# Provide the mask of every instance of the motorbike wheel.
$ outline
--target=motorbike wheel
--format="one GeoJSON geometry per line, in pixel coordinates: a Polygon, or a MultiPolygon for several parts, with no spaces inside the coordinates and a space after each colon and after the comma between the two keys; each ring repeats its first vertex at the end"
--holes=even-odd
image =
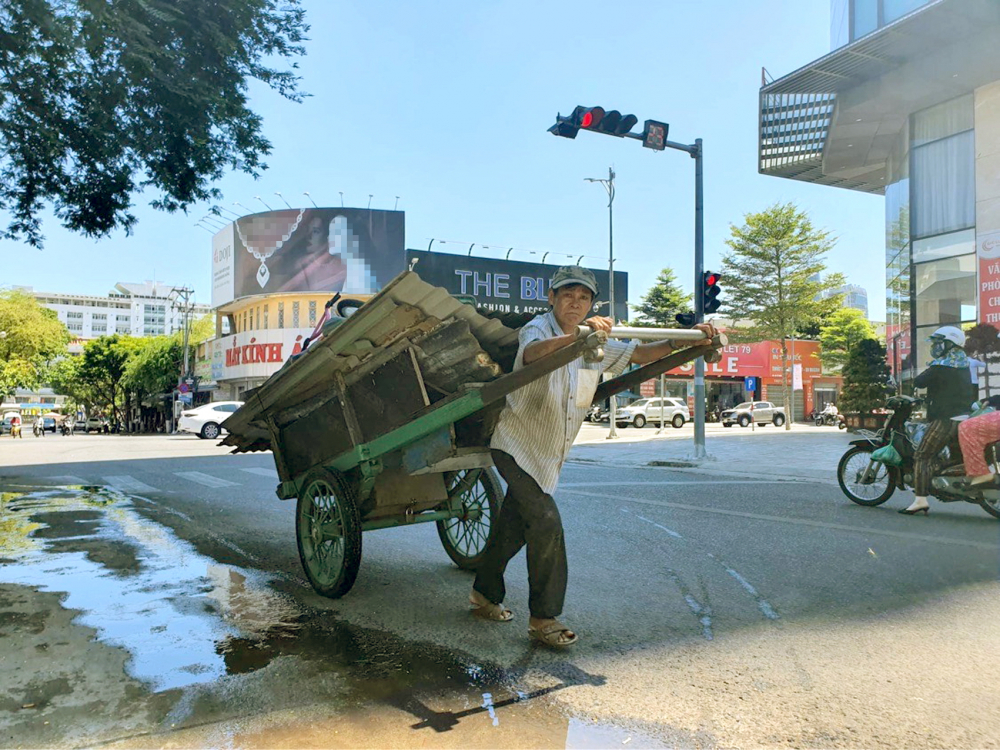
{"type": "Polygon", "coordinates": [[[1000,519],[1000,501],[994,500],[984,500],[979,503],[983,510],[994,517],[1000,519]]]}
{"type": "Polygon", "coordinates": [[[879,463],[873,483],[861,484],[859,480],[869,465],[871,453],[876,449],[872,446],[867,446],[854,446],[845,453],[838,464],[837,475],[839,485],[843,493],[852,501],[860,505],[870,507],[881,505],[893,495],[896,487],[895,469],[879,463]]]}

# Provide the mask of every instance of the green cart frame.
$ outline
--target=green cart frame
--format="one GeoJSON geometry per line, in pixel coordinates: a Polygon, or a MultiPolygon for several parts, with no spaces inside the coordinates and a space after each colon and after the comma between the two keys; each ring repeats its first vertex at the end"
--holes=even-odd
{"type": "MultiPolygon", "coordinates": [[[[514,372],[518,332],[480,314],[442,289],[426,284],[412,271],[402,274],[343,323],[315,342],[306,352],[247,395],[244,406],[223,424],[229,434],[222,443],[236,447],[234,452],[272,450],[279,479],[278,498],[297,500],[296,529],[299,553],[307,577],[317,593],[336,598],[348,593],[357,578],[362,554],[362,532],[434,521],[446,552],[459,568],[475,569],[490,538],[503,493],[489,454],[490,439],[506,395],[581,356],[600,357],[604,336],[582,326],[577,342],[514,372]]],[[[599,400],[703,354],[688,349],[600,386],[599,400]]]]}

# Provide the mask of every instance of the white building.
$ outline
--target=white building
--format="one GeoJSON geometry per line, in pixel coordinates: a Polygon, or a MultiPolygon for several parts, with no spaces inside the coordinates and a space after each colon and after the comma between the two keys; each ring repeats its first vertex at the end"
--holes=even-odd
{"type": "MultiPolygon", "coordinates": [[[[157,282],[133,283],[118,282],[108,296],[91,296],[87,295],[37,292],[30,287],[14,287],[34,296],[40,304],[56,312],[59,319],[76,339],[83,341],[116,333],[137,336],[152,336],[170,334],[183,329],[184,312],[175,292],[179,288],[157,282]]],[[[194,304],[191,313],[192,320],[210,312],[210,306],[194,304]]]]}

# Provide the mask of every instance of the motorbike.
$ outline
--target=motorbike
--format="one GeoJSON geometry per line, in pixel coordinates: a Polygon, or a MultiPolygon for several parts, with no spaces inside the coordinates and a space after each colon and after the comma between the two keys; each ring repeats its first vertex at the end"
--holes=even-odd
{"type": "Polygon", "coordinates": [[[836,425],[839,429],[846,429],[846,420],[844,415],[838,413],[824,412],[815,412],[811,415],[816,426],[832,426],[836,425]]]}
{"type": "MultiPolygon", "coordinates": [[[[852,501],[860,505],[871,507],[883,504],[893,495],[896,489],[905,490],[914,484],[914,456],[925,426],[920,423],[910,422],[909,418],[923,400],[901,395],[889,399],[886,406],[890,411],[881,429],[876,432],[858,430],[861,438],[851,442],[851,446],[840,459],[837,471],[838,483],[843,493],[852,501]],[[871,458],[874,452],[891,444],[902,459],[900,466],[891,466],[871,458]]],[[[1000,519],[1000,487],[988,485],[969,486],[957,438],[937,455],[932,484],[934,497],[942,502],[967,502],[979,506],[990,515],[1000,519]]],[[[996,473],[1000,473],[1000,442],[986,447],[986,459],[996,473]]]]}
{"type": "Polygon", "coordinates": [[[36,437],[42,437],[44,428],[42,423],[39,421],[35,421],[32,428],[33,434],[36,437]]]}

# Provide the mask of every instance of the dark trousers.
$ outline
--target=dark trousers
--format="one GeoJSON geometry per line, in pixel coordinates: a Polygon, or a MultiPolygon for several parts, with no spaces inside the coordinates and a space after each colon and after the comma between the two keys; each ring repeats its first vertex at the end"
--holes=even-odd
{"type": "Polygon", "coordinates": [[[949,419],[940,419],[930,423],[914,455],[914,491],[916,496],[928,497],[932,488],[931,481],[938,464],[937,457],[941,450],[949,444],[957,432],[959,422],[949,419]]]}
{"type": "Polygon", "coordinates": [[[493,461],[508,487],[496,524],[495,533],[488,544],[474,583],[474,589],[491,602],[499,604],[505,599],[504,573],[509,562],[526,545],[529,583],[529,610],[532,617],[547,619],[561,615],[565,597],[568,573],[563,529],[560,514],[553,498],[542,491],[536,481],[520,467],[508,453],[492,449],[493,461]]]}

